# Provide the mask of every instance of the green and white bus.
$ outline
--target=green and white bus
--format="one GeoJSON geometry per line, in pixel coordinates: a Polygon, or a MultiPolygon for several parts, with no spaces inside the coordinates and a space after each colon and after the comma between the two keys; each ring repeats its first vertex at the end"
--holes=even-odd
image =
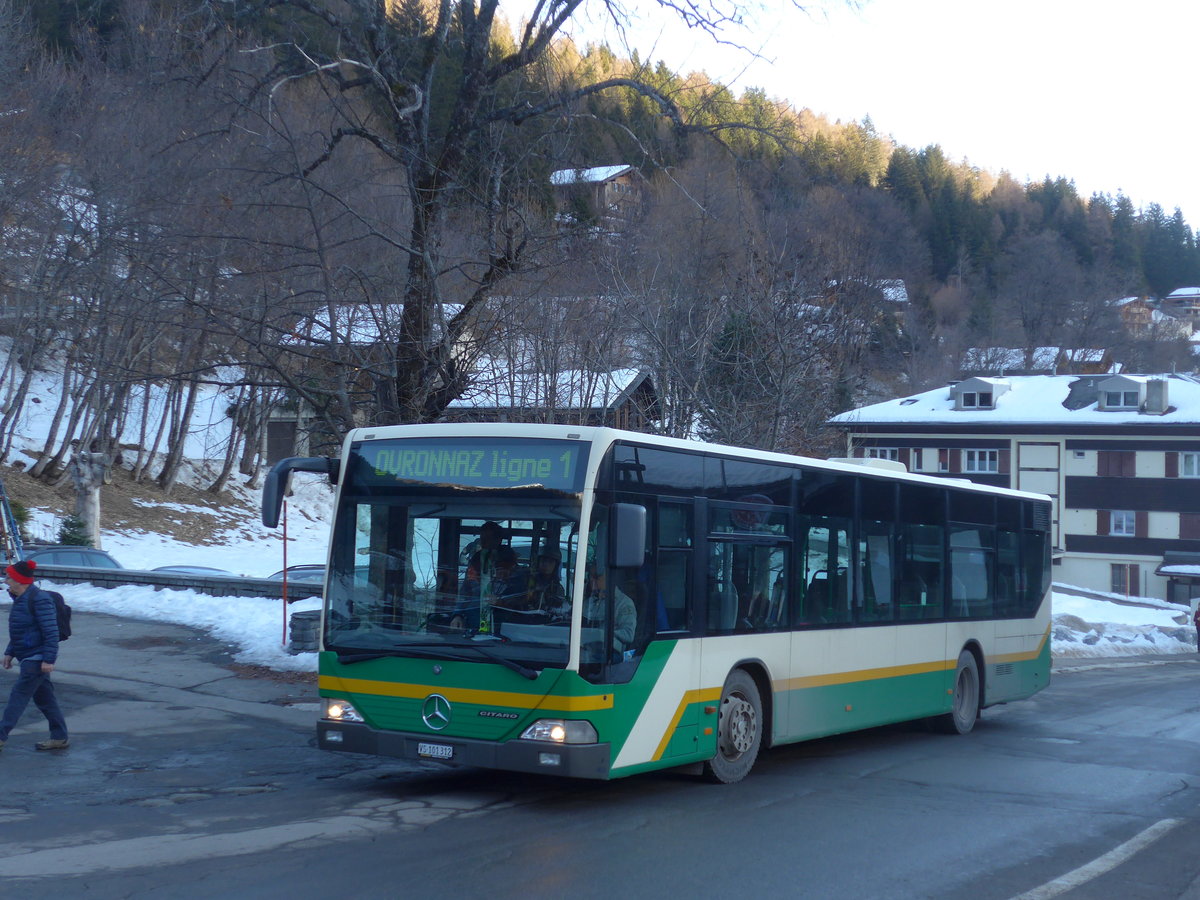
{"type": "Polygon", "coordinates": [[[926,717],[949,732],[970,732],[982,707],[1028,697],[1049,683],[1050,502],[1044,496],[913,474],[894,463],[818,460],[591,427],[497,423],[412,425],[358,429],[348,434],[340,459],[291,458],[274,466],[264,491],[263,521],[274,528],[291,471],[324,472],[338,484],[319,650],[320,748],[603,780],[667,767],[693,766],[717,781],[734,782],[748,774],[761,748],[926,717]],[[506,569],[480,574],[502,555],[506,569]]]}

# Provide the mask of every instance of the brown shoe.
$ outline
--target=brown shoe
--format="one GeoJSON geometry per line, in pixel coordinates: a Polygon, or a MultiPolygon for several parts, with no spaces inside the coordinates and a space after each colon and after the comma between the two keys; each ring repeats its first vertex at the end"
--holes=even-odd
{"type": "Polygon", "coordinates": [[[45,751],[66,749],[69,745],[69,739],[50,739],[50,740],[39,742],[35,745],[38,751],[45,751]]]}

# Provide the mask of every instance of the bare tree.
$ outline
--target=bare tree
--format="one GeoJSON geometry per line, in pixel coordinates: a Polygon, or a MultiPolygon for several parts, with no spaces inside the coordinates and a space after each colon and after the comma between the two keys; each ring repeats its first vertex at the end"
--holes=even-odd
{"type": "Polygon", "coordinates": [[[1026,356],[1025,368],[1032,368],[1035,347],[1056,345],[1063,336],[1063,323],[1067,317],[1069,305],[1086,293],[1085,274],[1074,253],[1062,238],[1053,232],[1045,231],[1019,238],[1008,250],[998,267],[1000,279],[997,289],[997,299],[1006,320],[1015,327],[1026,356]]]}
{"type": "MultiPolygon", "coordinates": [[[[244,66],[238,127],[282,149],[288,164],[263,181],[298,209],[323,210],[304,249],[311,287],[294,295],[309,300],[308,316],[329,299],[366,298],[390,310],[383,353],[355,369],[359,383],[327,391],[325,406],[357,407],[349,395],[368,387],[377,417],[389,421],[423,421],[436,417],[470,380],[461,352],[488,304],[505,295],[499,286],[526,265],[545,220],[546,163],[536,142],[589,96],[619,88],[645,96],[674,128],[687,128],[676,105],[647,82],[626,75],[578,85],[551,68],[553,43],[584,0],[552,0],[537,4],[514,36],[507,33],[496,0],[389,3],[357,0],[334,6],[299,0],[271,0],[239,7],[239,23],[270,21],[271,34],[286,36],[284,42],[247,47],[241,33],[211,29],[214,41],[234,33],[244,66]],[[364,183],[348,193],[333,171],[334,163],[356,153],[364,183]],[[375,265],[356,270],[341,267],[354,241],[369,247],[375,265]],[[373,280],[370,268],[398,278],[399,290],[385,297],[386,282],[373,280]],[[324,240],[336,220],[343,237],[324,240]]],[[[715,33],[734,19],[737,6],[705,0],[660,0],[659,6],[693,26],[715,33]]],[[[269,321],[264,329],[260,363],[294,390],[301,387],[266,345],[273,338],[269,321]]],[[[325,358],[340,366],[355,353],[331,332],[325,358]]],[[[623,22],[620,4],[600,0],[588,5],[623,22]]],[[[226,5],[212,6],[212,22],[224,21],[226,5]]]]}

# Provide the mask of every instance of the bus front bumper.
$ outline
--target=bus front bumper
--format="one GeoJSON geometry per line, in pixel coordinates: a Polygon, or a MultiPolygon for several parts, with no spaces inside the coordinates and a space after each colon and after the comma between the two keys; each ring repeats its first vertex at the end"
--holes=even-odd
{"type": "Polygon", "coordinates": [[[439,762],[460,766],[468,766],[592,779],[608,779],[611,759],[611,746],[607,743],[583,744],[563,744],[541,741],[512,740],[504,742],[376,730],[365,724],[320,720],[317,725],[318,747],[328,751],[351,752],[402,759],[439,762]]]}

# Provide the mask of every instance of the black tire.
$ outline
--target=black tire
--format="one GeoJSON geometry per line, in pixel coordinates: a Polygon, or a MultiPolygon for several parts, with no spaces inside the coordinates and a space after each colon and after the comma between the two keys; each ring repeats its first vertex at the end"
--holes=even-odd
{"type": "Polygon", "coordinates": [[[936,730],[948,734],[966,734],[972,731],[979,716],[981,706],[982,692],[978,666],[974,654],[967,649],[959,654],[954,678],[953,701],[953,708],[951,712],[934,718],[932,722],[936,730]]]}
{"type": "Polygon", "coordinates": [[[714,757],[705,763],[705,777],[714,782],[730,784],[741,780],[749,773],[757,758],[762,743],[762,704],[758,688],[753,678],[741,668],[730,673],[723,688],[718,714],[717,751],[714,757]]]}

